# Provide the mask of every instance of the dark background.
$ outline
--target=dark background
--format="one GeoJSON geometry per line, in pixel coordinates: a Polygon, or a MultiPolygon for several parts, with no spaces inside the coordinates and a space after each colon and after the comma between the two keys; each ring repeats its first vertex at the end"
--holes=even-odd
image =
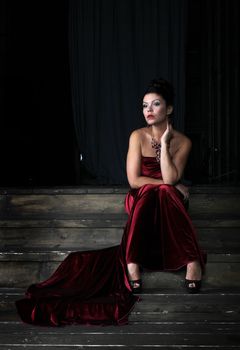
{"type": "MultiPolygon", "coordinates": [[[[68,38],[68,0],[46,2],[42,1],[6,1],[1,1],[0,16],[0,48],[1,52],[0,65],[0,158],[1,162],[0,175],[0,186],[39,186],[95,184],[95,177],[87,173],[79,159],[79,152],[76,140],[72,112],[68,38]]],[[[193,148],[186,171],[186,177],[194,184],[240,184],[239,127],[239,2],[235,0],[189,0],[187,14],[186,67],[186,104],[185,133],[193,140],[193,148]]]]}
{"type": "Polygon", "coordinates": [[[78,165],[75,161],[76,143],[72,117],[69,76],[68,55],[68,1],[51,2],[38,1],[8,1],[2,2],[1,16],[4,22],[1,33],[5,40],[5,45],[1,49],[6,59],[1,73],[4,78],[4,86],[1,90],[1,134],[0,141],[1,163],[0,186],[55,185],[74,185],[77,181],[76,169],[78,165]]]}

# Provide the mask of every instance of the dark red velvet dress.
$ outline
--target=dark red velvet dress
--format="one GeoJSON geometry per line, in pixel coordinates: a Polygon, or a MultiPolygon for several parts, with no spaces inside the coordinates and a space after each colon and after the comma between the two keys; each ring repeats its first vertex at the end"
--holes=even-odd
{"type": "MultiPolygon", "coordinates": [[[[198,258],[203,269],[204,257],[198,245],[194,228],[184,206],[181,193],[173,186],[167,185],[145,185],[137,190],[131,190],[126,196],[125,207],[129,216],[120,245],[99,250],[78,252],[71,253],[61,264],[49,279],[38,284],[32,285],[28,288],[25,299],[18,300],[16,304],[18,312],[23,321],[32,324],[56,326],[75,323],[84,324],[127,324],[128,316],[138,298],[132,294],[127,275],[127,263],[133,262],[138,263],[144,268],[155,270],[177,270],[198,258]]],[[[159,164],[154,157],[142,157],[142,175],[161,179],[159,164]]]]}

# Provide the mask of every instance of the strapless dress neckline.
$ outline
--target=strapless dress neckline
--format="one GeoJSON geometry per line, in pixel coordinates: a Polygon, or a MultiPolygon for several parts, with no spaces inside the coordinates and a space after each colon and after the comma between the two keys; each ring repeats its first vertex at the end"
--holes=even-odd
{"type": "Polygon", "coordinates": [[[142,158],[157,158],[154,156],[143,156],[142,154],[142,158]]]}

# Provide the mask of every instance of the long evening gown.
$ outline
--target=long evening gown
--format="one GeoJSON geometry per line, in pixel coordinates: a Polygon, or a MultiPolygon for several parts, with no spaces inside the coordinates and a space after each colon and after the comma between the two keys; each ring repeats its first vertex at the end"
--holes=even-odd
{"type": "MultiPolygon", "coordinates": [[[[160,271],[177,270],[185,266],[191,261],[198,259],[203,269],[205,262],[205,257],[198,245],[196,238],[196,234],[184,205],[182,194],[172,185],[145,185],[138,189],[129,191],[125,200],[125,208],[129,216],[120,245],[98,250],[74,252],[68,255],[49,279],[43,282],[32,285],[28,288],[25,298],[17,301],[16,306],[21,319],[27,323],[42,325],[57,326],[76,323],[83,324],[99,324],[103,325],[110,324],[122,325],[127,323],[129,314],[139,297],[132,294],[128,280],[127,263],[134,262],[140,264],[143,268],[160,271]]],[[[154,157],[142,157],[142,175],[161,179],[159,164],[154,157]]]]}

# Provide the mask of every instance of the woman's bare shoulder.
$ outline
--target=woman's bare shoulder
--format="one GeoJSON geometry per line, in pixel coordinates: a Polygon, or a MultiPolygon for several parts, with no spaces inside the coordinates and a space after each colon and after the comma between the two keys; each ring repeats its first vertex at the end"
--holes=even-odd
{"type": "Polygon", "coordinates": [[[141,128],[133,130],[130,136],[131,137],[141,140],[142,139],[147,135],[149,134],[149,130],[148,129],[150,128],[144,127],[142,128],[141,128]]]}
{"type": "Polygon", "coordinates": [[[141,150],[144,142],[144,140],[146,137],[147,128],[139,128],[141,129],[137,129],[133,130],[130,136],[129,141],[129,150],[141,150]]]}
{"type": "Polygon", "coordinates": [[[174,138],[175,144],[178,148],[183,146],[191,148],[191,143],[192,145],[190,138],[189,139],[186,135],[179,131],[174,129],[174,138]]]}

